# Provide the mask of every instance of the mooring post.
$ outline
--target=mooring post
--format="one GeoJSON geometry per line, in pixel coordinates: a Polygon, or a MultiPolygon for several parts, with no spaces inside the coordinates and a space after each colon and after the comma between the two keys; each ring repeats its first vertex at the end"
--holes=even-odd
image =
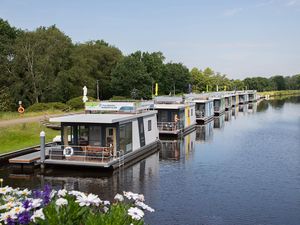
{"type": "Polygon", "coordinates": [[[41,142],[40,149],[40,155],[41,165],[41,169],[44,169],[45,153],[45,133],[46,132],[42,131],[40,133],[40,144],[41,142]]]}

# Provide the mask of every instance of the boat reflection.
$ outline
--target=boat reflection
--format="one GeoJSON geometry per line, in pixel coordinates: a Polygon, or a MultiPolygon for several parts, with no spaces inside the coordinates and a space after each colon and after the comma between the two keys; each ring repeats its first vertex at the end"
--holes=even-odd
{"type": "Polygon", "coordinates": [[[231,110],[229,111],[225,111],[225,121],[229,122],[230,121],[232,120],[232,114],[231,110]]]}
{"type": "Polygon", "coordinates": [[[196,135],[196,131],[192,131],[194,132],[190,133],[182,138],[181,139],[177,139],[161,140],[160,159],[167,160],[173,160],[188,159],[190,155],[190,153],[194,152],[195,146],[196,135]]]}
{"type": "Polygon", "coordinates": [[[235,120],[237,118],[239,110],[239,106],[236,106],[231,109],[232,116],[235,120]]]}
{"type": "Polygon", "coordinates": [[[201,143],[204,142],[208,142],[212,141],[213,137],[214,120],[213,120],[208,123],[204,125],[200,125],[196,127],[196,141],[201,143]]]}
{"type": "Polygon", "coordinates": [[[55,188],[64,188],[68,190],[76,190],[88,193],[94,193],[99,195],[108,200],[112,200],[116,193],[120,193],[125,190],[139,190],[141,193],[147,184],[149,179],[158,179],[159,173],[159,152],[156,152],[148,157],[132,165],[123,166],[114,171],[108,172],[104,172],[103,170],[94,168],[90,169],[85,168],[81,169],[67,168],[47,167],[43,174],[39,169],[35,169],[35,173],[27,174],[16,173],[13,170],[9,175],[9,179],[12,183],[8,185],[23,187],[32,187],[36,188],[48,184],[55,188]]]}
{"type": "Polygon", "coordinates": [[[249,114],[253,114],[257,112],[257,103],[255,102],[253,103],[249,103],[248,106],[248,112],[249,114]]]}
{"type": "Polygon", "coordinates": [[[220,128],[220,129],[224,128],[225,120],[225,114],[222,115],[218,116],[220,117],[214,117],[214,128],[220,128]]]}

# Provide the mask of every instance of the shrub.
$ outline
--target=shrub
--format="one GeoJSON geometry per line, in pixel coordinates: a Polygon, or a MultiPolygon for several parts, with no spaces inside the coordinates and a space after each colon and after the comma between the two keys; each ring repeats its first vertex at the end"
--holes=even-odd
{"type": "Polygon", "coordinates": [[[68,108],[69,107],[65,104],[60,102],[52,102],[48,103],[36,103],[30,106],[27,110],[30,112],[44,111],[49,110],[67,110],[68,108]]]}
{"type": "MultiPolygon", "coordinates": [[[[66,102],[67,105],[72,109],[84,109],[84,102],[83,104],[82,96],[74,98],[73,98],[66,102]]],[[[94,98],[90,97],[88,97],[89,101],[91,101],[95,100],[94,98]]]]}
{"type": "Polygon", "coordinates": [[[27,189],[21,190],[19,188],[15,189],[7,186],[0,189],[0,223],[9,224],[32,224],[47,225],[51,224],[80,225],[102,225],[106,224],[123,225],[140,225],[144,224],[143,218],[145,211],[153,212],[155,210],[144,203],[144,196],[140,194],[136,194],[131,192],[124,192],[124,195],[117,194],[112,202],[101,200],[97,195],[91,194],[87,194],[77,191],[68,191],[64,189],[57,191],[53,190],[50,186],[46,185],[42,190],[31,191],[27,189]]]}

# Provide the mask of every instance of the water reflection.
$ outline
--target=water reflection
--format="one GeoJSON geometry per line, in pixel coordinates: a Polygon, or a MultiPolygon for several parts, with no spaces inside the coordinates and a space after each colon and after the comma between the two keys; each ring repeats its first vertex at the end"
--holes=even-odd
{"type": "Polygon", "coordinates": [[[197,126],[196,129],[196,141],[199,142],[209,142],[213,140],[213,136],[214,120],[212,120],[206,124],[197,126]]]}
{"type": "Polygon", "coordinates": [[[41,174],[39,169],[34,169],[31,173],[25,169],[25,171],[17,170],[11,167],[8,169],[0,169],[0,177],[5,178],[5,184],[15,187],[28,187],[33,189],[42,186],[46,183],[56,188],[65,188],[68,190],[77,190],[85,192],[98,194],[106,199],[112,200],[115,194],[124,190],[135,190],[141,192],[143,192],[145,184],[149,183],[149,179],[157,179],[159,172],[159,152],[156,153],[148,157],[133,165],[129,165],[126,167],[122,167],[116,171],[106,172],[102,170],[82,168],[84,169],[65,167],[47,167],[44,174],[41,174]]]}
{"type": "Polygon", "coordinates": [[[232,116],[232,110],[231,112],[232,108],[231,110],[225,111],[225,121],[229,122],[230,120],[231,122],[232,116]]]}
{"type": "Polygon", "coordinates": [[[189,134],[180,139],[162,140],[161,141],[160,159],[167,160],[175,160],[177,161],[181,159],[188,159],[195,148],[196,132],[193,132],[189,134]]]}
{"type": "Polygon", "coordinates": [[[238,112],[239,107],[237,106],[233,107],[231,110],[232,116],[235,120],[237,118],[238,114],[239,110],[238,112]]]}
{"type": "Polygon", "coordinates": [[[248,112],[249,114],[253,114],[256,113],[257,109],[257,103],[256,102],[254,103],[249,103],[248,106],[248,112]]]}
{"type": "Polygon", "coordinates": [[[217,117],[214,117],[214,128],[220,128],[220,129],[224,128],[225,120],[225,114],[223,114],[217,117]]]}

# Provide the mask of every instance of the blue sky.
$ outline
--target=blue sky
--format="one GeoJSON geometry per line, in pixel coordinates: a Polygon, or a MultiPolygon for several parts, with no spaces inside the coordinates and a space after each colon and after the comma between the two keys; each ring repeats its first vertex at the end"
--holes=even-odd
{"type": "Polygon", "coordinates": [[[249,76],[293,75],[300,72],[300,0],[209,0],[181,0],[122,0],[99,1],[85,0],[62,1],[56,0],[47,1],[29,0],[0,0],[0,17],[9,21],[11,25],[24,29],[32,30],[40,26],[49,26],[54,24],[68,35],[75,42],[84,42],[89,40],[102,39],[119,48],[125,55],[137,50],[148,51],[162,51],[166,58],[166,62],[181,62],[190,68],[196,67],[202,69],[210,67],[219,72],[227,74],[231,78],[242,78],[249,76]]]}

